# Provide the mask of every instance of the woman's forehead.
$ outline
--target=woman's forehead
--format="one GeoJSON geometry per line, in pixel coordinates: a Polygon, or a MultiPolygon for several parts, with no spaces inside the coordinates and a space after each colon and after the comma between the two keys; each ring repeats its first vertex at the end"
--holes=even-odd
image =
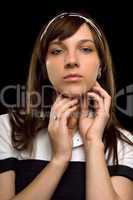
{"type": "Polygon", "coordinates": [[[93,35],[88,25],[86,24],[82,24],[84,25],[81,25],[77,31],[71,36],[62,40],[59,39],[60,36],[59,36],[50,42],[50,45],[56,44],[60,44],[64,42],[71,41],[69,42],[73,42],[73,41],[82,43],[89,42],[94,43],[93,35]]]}

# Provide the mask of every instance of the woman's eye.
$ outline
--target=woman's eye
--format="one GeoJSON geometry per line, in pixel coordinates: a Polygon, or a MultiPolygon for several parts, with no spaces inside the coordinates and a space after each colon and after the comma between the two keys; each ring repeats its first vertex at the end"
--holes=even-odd
{"type": "Polygon", "coordinates": [[[63,50],[61,49],[54,49],[50,51],[51,54],[56,55],[57,55],[63,52],[63,50]]]}
{"type": "Polygon", "coordinates": [[[93,51],[92,49],[87,47],[83,47],[82,49],[81,47],[81,51],[85,53],[89,53],[93,51]]]}

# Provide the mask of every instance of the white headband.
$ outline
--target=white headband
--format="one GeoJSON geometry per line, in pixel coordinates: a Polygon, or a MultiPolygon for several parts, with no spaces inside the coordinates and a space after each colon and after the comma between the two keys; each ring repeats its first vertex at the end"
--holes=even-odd
{"type": "Polygon", "coordinates": [[[74,13],[66,13],[68,12],[64,13],[58,15],[51,20],[50,21],[47,25],[42,34],[41,33],[40,41],[41,41],[43,37],[47,31],[47,30],[52,23],[58,18],[62,18],[66,16],[65,15],[71,16],[75,16],[83,19],[88,23],[98,32],[98,36],[100,39],[101,40],[102,35],[100,31],[93,22],[89,19],[81,15],[74,13]]]}

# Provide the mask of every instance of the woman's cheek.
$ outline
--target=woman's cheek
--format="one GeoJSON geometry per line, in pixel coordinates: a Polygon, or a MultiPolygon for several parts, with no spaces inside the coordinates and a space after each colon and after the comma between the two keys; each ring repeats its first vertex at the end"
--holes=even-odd
{"type": "Polygon", "coordinates": [[[48,72],[48,77],[51,83],[54,85],[56,81],[57,77],[56,75],[57,71],[55,68],[56,67],[52,64],[54,63],[52,63],[48,60],[47,60],[46,64],[47,74],[48,72]]]}
{"type": "Polygon", "coordinates": [[[58,84],[58,80],[59,80],[57,72],[57,70],[51,69],[53,70],[50,69],[46,72],[48,72],[48,76],[50,81],[52,84],[53,86],[54,84],[54,86],[58,84]]]}
{"type": "Polygon", "coordinates": [[[94,62],[92,66],[93,66],[91,73],[92,80],[96,81],[98,75],[99,67],[99,61],[95,61],[95,64],[94,62]]]}
{"type": "Polygon", "coordinates": [[[96,69],[95,71],[92,75],[92,80],[96,81],[98,75],[98,71],[96,69]]]}
{"type": "Polygon", "coordinates": [[[98,74],[97,70],[92,73],[91,72],[89,77],[88,75],[87,81],[86,79],[88,90],[90,90],[95,83],[97,78],[97,74],[98,74]]]}

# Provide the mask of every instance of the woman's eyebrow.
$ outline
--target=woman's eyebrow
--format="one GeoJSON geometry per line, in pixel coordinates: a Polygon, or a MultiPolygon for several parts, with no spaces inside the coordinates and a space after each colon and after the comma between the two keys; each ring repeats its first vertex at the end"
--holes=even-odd
{"type": "MultiPolygon", "coordinates": [[[[94,44],[95,44],[93,40],[91,39],[82,39],[77,42],[77,43],[81,45],[82,44],[87,43],[85,42],[90,42],[94,44]]],[[[50,42],[50,46],[55,45],[64,45],[63,41],[59,41],[61,40],[57,41],[54,41],[50,42]]]]}
{"type": "Polygon", "coordinates": [[[91,39],[81,39],[81,41],[80,39],[78,43],[81,44],[88,42],[90,42],[94,44],[95,44],[93,40],[91,39]]]}
{"type": "Polygon", "coordinates": [[[53,45],[60,45],[64,44],[60,41],[52,41],[51,43],[50,41],[50,46],[53,45]]]}

